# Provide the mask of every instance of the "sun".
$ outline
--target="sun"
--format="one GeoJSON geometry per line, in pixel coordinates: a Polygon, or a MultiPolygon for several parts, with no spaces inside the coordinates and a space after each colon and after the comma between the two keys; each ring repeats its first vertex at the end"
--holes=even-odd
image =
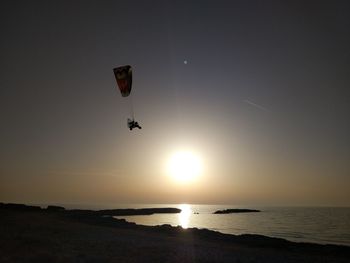
{"type": "Polygon", "coordinates": [[[172,178],[179,182],[185,183],[186,182],[190,182],[196,179],[200,175],[202,168],[202,164],[199,156],[194,153],[190,151],[178,151],[171,156],[168,162],[168,171],[172,178]]]}

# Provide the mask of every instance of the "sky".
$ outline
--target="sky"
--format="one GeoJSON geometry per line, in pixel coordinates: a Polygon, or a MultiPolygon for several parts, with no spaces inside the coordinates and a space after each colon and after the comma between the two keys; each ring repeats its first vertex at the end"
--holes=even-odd
{"type": "Polygon", "coordinates": [[[169,203],[223,204],[240,205],[285,205],[350,206],[350,15],[349,1],[136,1],[1,1],[0,16],[0,119],[0,202],[79,204],[169,203]],[[179,151],[188,151],[201,160],[201,173],[191,182],[178,182],[169,175],[167,163],[179,151]],[[131,65],[133,69],[132,97],[123,98],[117,88],[112,68],[123,65],[131,65]],[[130,114],[131,106],[142,129],[129,131],[126,121],[130,114]]]}

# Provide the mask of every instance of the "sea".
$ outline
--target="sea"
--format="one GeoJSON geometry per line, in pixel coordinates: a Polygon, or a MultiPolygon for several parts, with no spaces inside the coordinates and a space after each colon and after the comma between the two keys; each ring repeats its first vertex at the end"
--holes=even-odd
{"type": "Polygon", "coordinates": [[[122,218],[129,222],[133,222],[140,225],[154,226],[168,224],[174,226],[180,226],[185,229],[192,228],[207,229],[223,233],[236,235],[245,234],[258,234],[273,237],[281,238],[296,242],[308,242],[322,244],[333,244],[350,246],[350,207],[265,207],[222,205],[175,204],[126,204],[124,205],[114,205],[94,207],[79,207],[88,209],[129,208],[156,208],[173,207],[181,209],[181,213],[175,214],[162,214],[127,216],[119,216],[115,218],[122,218]],[[260,212],[223,214],[212,214],[218,210],[231,209],[233,208],[244,208],[261,210],[260,212]]]}
{"type": "Polygon", "coordinates": [[[334,244],[350,246],[350,208],[338,207],[243,207],[246,208],[259,210],[262,212],[225,214],[212,214],[218,210],[237,208],[243,208],[238,206],[218,205],[197,205],[187,204],[165,205],[153,204],[151,205],[135,205],[131,208],[164,207],[176,207],[181,209],[181,213],[177,214],[161,214],[130,216],[117,217],[138,224],[152,226],[167,224],[174,226],[180,226],[185,229],[190,228],[204,228],[223,233],[239,235],[242,234],[258,234],[273,237],[283,238],[291,241],[300,242],[307,242],[323,244],[334,244]]]}

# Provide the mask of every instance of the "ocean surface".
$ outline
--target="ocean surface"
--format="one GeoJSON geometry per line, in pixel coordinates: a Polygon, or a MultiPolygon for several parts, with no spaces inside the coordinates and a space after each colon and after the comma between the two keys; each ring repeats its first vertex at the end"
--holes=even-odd
{"type": "Polygon", "coordinates": [[[132,205],[118,206],[113,208],[135,208],[168,207],[176,207],[182,209],[181,214],[158,214],[143,216],[125,216],[116,218],[123,218],[130,222],[134,222],[141,225],[147,225],[151,226],[167,224],[174,226],[180,226],[184,228],[206,228],[212,230],[230,234],[259,234],[273,237],[277,237],[298,242],[308,242],[326,244],[338,244],[350,246],[350,208],[312,207],[244,207],[245,208],[262,210],[261,212],[255,213],[225,214],[212,214],[217,210],[232,208],[241,208],[243,207],[225,205],[194,205],[184,204],[168,205],[150,204],[148,205],[132,205]]]}

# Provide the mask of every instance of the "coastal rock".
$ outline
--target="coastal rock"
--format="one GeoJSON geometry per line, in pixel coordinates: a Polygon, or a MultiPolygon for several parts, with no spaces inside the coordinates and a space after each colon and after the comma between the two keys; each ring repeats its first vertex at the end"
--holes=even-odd
{"type": "Polygon", "coordinates": [[[64,207],[52,205],[49,205],[46,210],[49,211],[63,211],[66,209],[64,207]]]}
{"type": "Polygon", "coordinates": [[[11,203],[0,203],[0,209],[16,210],[23,211],[37,211],[42,210],[41,207],[37,206],[33,206],[21,204],[11,203]]]}
{"type": "Polygon", "coordinates": [[[140,209],[119,209],[101,210],[97,211],[94,213],[101,215],[119,216],[138,215],[148,215],[166,213],[180,213],[182,209],[174,208],[142,208],[140,209]]]}
{"type": "Polygon", "coordinates": [[[261,212],[260,210],[250,209],[226,209],[224,210],[218,210],[213,213],[216,214],[222,214],[239,213],[244,213],[257,212],[261,212]]]}

